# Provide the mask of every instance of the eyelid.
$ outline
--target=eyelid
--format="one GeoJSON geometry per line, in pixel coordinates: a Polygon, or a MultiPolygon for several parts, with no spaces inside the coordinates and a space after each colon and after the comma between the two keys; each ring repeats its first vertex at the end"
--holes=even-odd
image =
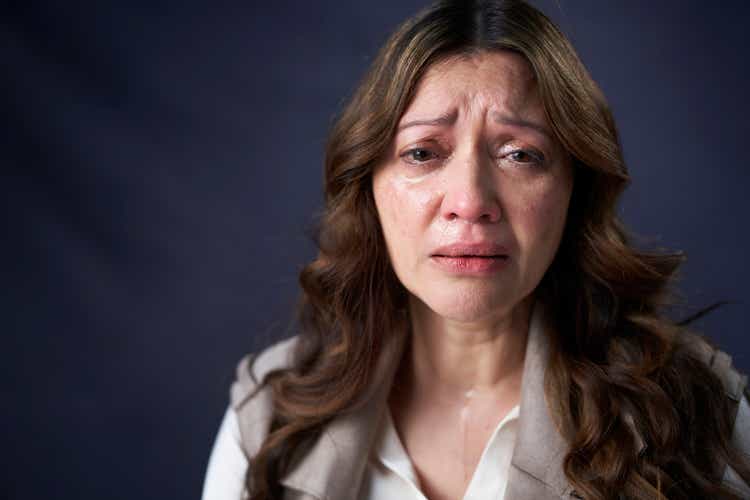
{"type": "Polygon", "coordinates": [[[418,149],[429,149],[433,148],[445,149],[446,146],[440,140],[432,138],[427,138],[408,142],[407,145],[402,148],[402,153],[409,150],[418,149]]]}

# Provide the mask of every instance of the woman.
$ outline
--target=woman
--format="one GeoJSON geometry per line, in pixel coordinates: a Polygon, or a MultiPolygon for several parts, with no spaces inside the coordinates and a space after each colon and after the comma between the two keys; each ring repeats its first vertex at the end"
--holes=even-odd
{"type": "Polygon", "coordinates": [[[330,134],[326,160],[326,209],[319,232],[319,256],[301,272],[300,334],[240,363],[229,409],[217,438],[207,475],[203,498],[300,499],[370,499],[735,498],[750,498],[750,409],[745,392],[747,379],[732,369],[728,357],[664,316],[669,282],[682,256],[647,253],[632,248],[614,210],[628,177],[616,129],[606,102],[568,42],[547,18],[523,1],[443,1],[408,21],[389,39],[330,134]]]}

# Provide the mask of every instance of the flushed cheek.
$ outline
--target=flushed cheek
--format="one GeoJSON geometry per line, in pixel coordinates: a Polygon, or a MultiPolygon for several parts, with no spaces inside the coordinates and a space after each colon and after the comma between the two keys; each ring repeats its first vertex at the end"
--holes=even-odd
{"type": "Polygon", "coordinates": [[[390,180],[390,184],[395,194],[409,203],[422,209],[426,209],[437,194],[436,181],[434,171],[420,176],[410,176],[402,174],[393,174],[390,180]]]}
{"type": "Polygon", "coordinates": [[[417,181],[413,178],[394,174],[387,183],[387,189],[390,195],[389,199],[392,210],[392,216],[397,223],[401,235],[405,238],[418,240],[423,237],[431,219],[431,213],[437,194],[424,179],[417,181]]]}
{"type": "Polygon", "coordinates": [[[398,176],[390,176],[386,178],[381,178],[379,183],[375,185],[376,190],[376,200],[391,260],[395,270],[401,279],[408,278],[403,273],[413,273],[418,269],[421,256],[426,252],[427,234],[431,218],[430,213],[436,194],[422,183],[413,182],[409,179],[398,176]]]}
{"type": "Polygon", "coordinates": [[[522,245],[536,252],[543,250],[547,253],[555,250],[563,230],[567,211],[568,201],[566,194],[558,191],[544,192],[541,196],[529,200],[519,208],[517,224],[520,226],[517,233],[522,245]]]}

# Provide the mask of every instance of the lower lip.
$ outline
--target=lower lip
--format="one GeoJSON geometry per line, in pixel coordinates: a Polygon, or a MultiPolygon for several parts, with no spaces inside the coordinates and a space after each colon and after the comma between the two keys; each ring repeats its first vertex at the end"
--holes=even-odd
{"type": "Polygon", "coordinates": [[[505,268],[509,260],[507,256],[501,257],[459,257],[437,256],[432,256],[431,260],[437,264],[441,268],[447,271],[458,274],[475,275],[488,275],[499,271],[505,268]]]}

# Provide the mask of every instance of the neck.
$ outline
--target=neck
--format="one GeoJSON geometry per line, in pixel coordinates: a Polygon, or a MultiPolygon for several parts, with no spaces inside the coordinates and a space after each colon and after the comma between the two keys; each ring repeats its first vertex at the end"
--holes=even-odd
{"type": "Polygon", "coordinates": [[[412,329],[410,352],[406,360],[405,375],[413,395],[449,403],[463,400],[467,397],[481,397],[517,401],[520,397],[520,392],[525,350],[533,298],[528,297],[507,314],[471,324],[450,321],[436,314],[420,301],[414,300],[410,306],[412,329]]]}

